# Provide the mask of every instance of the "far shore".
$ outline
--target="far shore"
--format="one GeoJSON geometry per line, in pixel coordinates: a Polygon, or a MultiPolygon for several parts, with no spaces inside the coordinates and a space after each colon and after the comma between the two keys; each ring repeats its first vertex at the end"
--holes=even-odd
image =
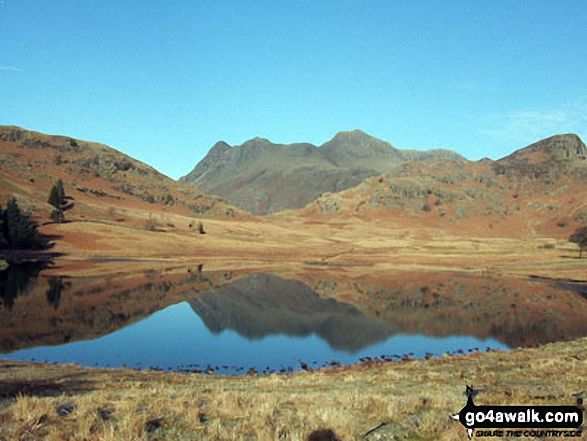
{"type": "MultiPolygon", "coordinates": [[[[298,218],[283,216],[268,220],[236,221],[205,220],[206,235],[195,234],[186,227],[159,232],[102,222],[74,222],[44,225],[41,232],[57,239],[46,253],[21,253],[20,258],[48,259],[54,262],[47,272],[52,274],[63,273],[79,274],[106,272],[113,268],[119,271],[122,263],[127,267],[166,264],[204,263],[209,267],[260,267],[300,265],[354,267],[366,266],[382,270],[461,271],[503,277],[528,277],[581,282],[587,282],[587,258],[579,260],[577,247],[564,239],[548,237],[485,237],[465,236],[441,230],[400,228],[392,222],[365,222],[354,219],[333,223],[326,220],[309,224],[298,218]]],[[[186,224],[189,219],[177,216],[181,219],[172,219],[176,225],[186,224]]],[[[18,259],[18,252],[11,255],[18,259]]]]}

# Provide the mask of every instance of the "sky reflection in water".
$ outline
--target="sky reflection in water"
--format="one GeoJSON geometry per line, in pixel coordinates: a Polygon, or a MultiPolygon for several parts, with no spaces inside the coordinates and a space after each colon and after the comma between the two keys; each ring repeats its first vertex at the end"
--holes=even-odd
{"type": "Polygon", "coordinates": [[[231,330],[226,330],[216,334],[211,332],[186,301],[164,309],[138,322],[105,336],[93,340],[63,344],[58,346],[45,346],[16,351],[7,357],[13,360],[32,360],[65,363],[76,363],[88,366],[118,367],[123,366],[142,368],[159,367],[165,369],[191,368],[212,366],[220,368],[218,372],[235,373],[254,366],[260,372],[268,367],[276,370],[290,366],[298,370],[302,361],[315,368],[335,360],[344,364],[356,362],[362,357],[414,353],[414,357],[422,358],[428,352],[438,356],[448,351],[477,348],[484,350],[488,346],[495,349],[507,349],[506,345],[494,339],[483,340],[469,336],[433,337],[421,335],[408,335],[396,334],[383,341],[353,352],[333,349],[326,341],[314,334],[303,336],[270,335],[257,339],[248,339],[231,330]]]}

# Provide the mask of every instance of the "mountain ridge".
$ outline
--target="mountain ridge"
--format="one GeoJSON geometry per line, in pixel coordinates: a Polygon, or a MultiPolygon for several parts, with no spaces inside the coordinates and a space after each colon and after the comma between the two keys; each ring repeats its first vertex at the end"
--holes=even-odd
{"type": "Polygon", "coordinates": [[[16,197],[19,203],[32,215],[43,218],[52,210],[46,199],[50,189],[58,179],[62,179],[67,194],[73,202],[73,209],[67,212],[66,218],[71,219],[95,218],[120,222],[136,222],[137,217],[143,217],[144,213],[166,211],[189,216],[218,217],[232,217],[240,211],[226,204],[220,197],[204,195],[199,189],[175,181],[148,165],[104,144],[80,140],[68,136],[43,134],[15,126],[0,126],[0,196],[2,203],[9,198],[16,197]]]}
{"type": "Polygon", "coordinates": [[[514,231],[523,236],[567,237],[577,227],[587,223],[587,162],[585,144],[575,135],[556,135],[531,145],[497,161],[486,159],[474,162],[453,162],[441,160],[404,163],[394,170],[365,179],[359,186],[336,193],[326,193],[302,209],[299,216],[312,218],[319,217],[342,219],[357,217],[367,221],[391,219],[444,230],[463,230],[483,236],[510,236],[514,231]]]}
{"type": "Polygon", "coordinates": [[[217,143],[191,172],[178,180],[197,186],[207,193],[221,195],[230,203],[256,214],[266,214],[289,209],[301,208],[325,192],[337,192],[357,185],[368,177],[375,176],[400,163],[410,160],[431,160],[439,158],[457,161],[467,161],[464,157],[452,151],[439,149],[424,152],[397,149],[387,142],[371,136],[359,130],[340,132],[319,147],[309,143],[275,144],[265,138],[253,138],[238,146],[231,147],[223,142],[217,143]]]}
{"type": "MultiPolygon", "coordinates": [[[[180,181],[201,187],[203,191],[223,197],[230,203],[257,215],[263,215],[290,210],[301,209],[326,194],[338,193],[356,187],[368,179],[387,174],[393,179],[401,177],[405,169],[418,168],[417,164],[427,164],[438,163],[437,168],[459,164],[452,172],[459,174],[459,168],[472,168],[470,173],[484,174],[487,181],[504,175],[513,186],[516,179],[536,180],[547,185],[553,185],[568,174],[581,180],[587,176],[587,168],[581,165],[587,156],[587,149],[580,138],[573,134],[555,135],[534,143],[498,160],[486,158],[479,161],[470,161],[452,150],[438,149],[423,151],[397,149],[391,144],[358,130],[340,132],[319,147],[307,143],[275,144],[265,138],[255,138],[233,148],[225,143],[215,145],[200,163],[180,181]]],[[[436,172],[434,167],[427,167],[426,173],[432,177],[436,172]]],[[[448,183],[453,180],[450,176],[443,176],[448,183]]],[[[417,180],[428,180],[426,176],[419,176],[417,180]]],[[[327,203],[327,210],[337,206],[327,203]]]]}
{"type": "Polygon", "coordinates": [[[498,160],[470,161],[441,151],[430,157],[399,150],[390,144],[358,131],[342,132],[327,144],[326,153],[309,143],[277,144],[262,138],[256,138],[234,148],[220,140],[192,172],[192,178],[200,183],[212,182],[221,196],[212,195],[209,189],[172,180],[151,167],[107,146],[63,136],[46,135],[13,126],[0,126],[0,197],[4,201],[15,196],[22,207],[37,219],[48,219],[51,209],[46,197],[57,179],[62,179],[75,208],[67,213],[67,219],[95,219],[144,225],[146,215],[156,213],[161,219],[160,224],[175,228],[165,212],[193,217],[242,218],[251,216],[235,207],[233,200],[250,212],[263,214],[272,213],[330,222],[351,216],[365,220],[405,218],[403,222],[451,230],[468,229],[482,235],[509,236],[514,229],[524,236],[542,234],[552,237],[561,237],[587,221],[587,147],[576,134],[557,135],[541,140],[498,160]],[[331,151],[348,153],[361,148],[361,143],[366,144],[364,162],[353,168],[335,164],[325,157],[333,154],[341,165],[345,157],[331,151]],[[396,156],[405,155],[401,160],[383,161],[382,157],[396,156]],[[230,179],[217,181],[218,176],[230,179]]]}

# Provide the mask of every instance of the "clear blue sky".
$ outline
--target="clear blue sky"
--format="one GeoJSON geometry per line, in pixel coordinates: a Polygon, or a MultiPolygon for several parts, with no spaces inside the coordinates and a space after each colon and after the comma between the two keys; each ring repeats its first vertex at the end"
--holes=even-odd
{"type": "Polygon", "coordinates": [[[216,141],[223,140],[234,146],[258,135],[279,143],[306,142],[321,145],[341,130],[360,129],[403,149],[449,148],[473,159],[502,157],[533,142],[558,133],[577,133],[587,142],[587,0],[440,0],[334,1],[176,0],[0,0],[0,125],[18,125],[31,130],[102,142],[149,164],[175,179],[188,173],[216,141]]]}

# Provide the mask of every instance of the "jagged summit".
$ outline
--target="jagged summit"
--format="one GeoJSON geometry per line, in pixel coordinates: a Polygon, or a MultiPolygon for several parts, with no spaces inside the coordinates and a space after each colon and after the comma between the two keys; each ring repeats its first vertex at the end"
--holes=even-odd
{"type": "Polygon", "coordinates": [[[553,136],[530,145],[515,152],[499,160],[503,162],[513,159],[518,159],[526,157],[530,160],[532,155],[542,154],[545,158],[557,160],[583,160],[587,159],[587,149],[585,145],[578,135],[574,134],[563,134],[553,136]]]}
{"type": "Polygon", "coordinates": [[[587,148],[581,139],[576,134],[562,134],[553,136],[530,145],[511,154],[495,162],[492,167],[496,173],[511,176],[525,176],[538,179],[548,184],[554,183],[563,175],[583,175],[584,171],[582,165],[587,163],[587,148]]]}
{"type": "Polygon", "coordinates": [[[223,141],[219,141],[211,148],[208,154],[215,155],[221,155],[228,150],[232,148],[230,145],[223,141]]]}
{"type": "Polygon", "coordinates": [[[179,180],[197,186],[206,192],[219,195],[234,204],[256,214],[265,214],[304,206],[326,192],[337,192],[357,185],[366,178],[386,172],[404,162],[434,159],[463,160],[462,156],[448,150],[433,150],[424,152],[396,149],[390,144],[358,130],[339,132],[329,141],[318,147],[309,143],[275,144],[265,138],[255,138],[233,148],[224,143],[217,143],[200,163],[187,175],[179,180]]]}

